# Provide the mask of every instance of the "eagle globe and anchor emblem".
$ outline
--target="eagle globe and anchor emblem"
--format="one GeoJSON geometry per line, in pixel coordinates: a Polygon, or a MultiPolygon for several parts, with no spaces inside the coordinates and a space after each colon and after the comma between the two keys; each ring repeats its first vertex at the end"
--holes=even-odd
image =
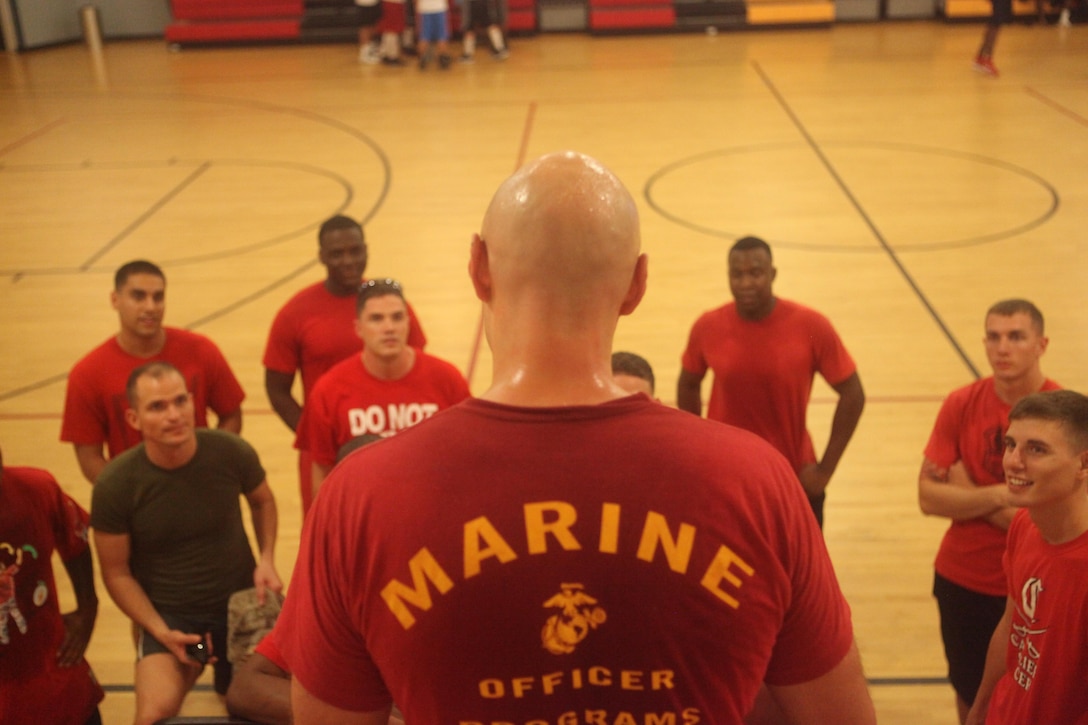
{"type": "Polygon", "coordinates": [[[544,602],[543,607],[560,610],[548,618],[542,629],[541,636],[543,647],[548,651],[556,655],[572,653],[578,644],[587,636],[590,630],[595,629],[606,621],[607,615],[604,609],[598,606],[598,600],[585,592],[583,583],[561,583],[559,592],[544,602]]]}

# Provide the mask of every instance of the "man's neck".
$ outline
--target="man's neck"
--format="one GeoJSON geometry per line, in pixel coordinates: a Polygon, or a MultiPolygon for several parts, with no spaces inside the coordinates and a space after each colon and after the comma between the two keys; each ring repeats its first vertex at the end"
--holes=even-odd
{"type": "Polygon", "coordinates": [[[759,322],[769,317],[776,307],[777,297],[772,297],[767,304],[757,310],[749,311],[743,311],[740,307],[736,307],[737,314],[743,319],[750,322],[759,322]]]}
{"type": "Polygon", "coordinates": [[[994,388],[998,398],[1010,406],[1014,405],[1026,396],[1040,391],[1045,383],[1047,377],[1037,368],[1023,376],[1012,380],[1004,380],[994,377],[994,388]]]}
{"type": "Polygon", "coordinates": [[[594,341],[590,330],[585,329],[562,335],[505,335],[501,337],[505,344],[494,347],[492,385],[481,397],[486,400],[522,407],[557,407],[579,405],[594,405],[627,396],[625,392],[613,383],[611,371],[611,336],[594,341]]]}
{"type": "Polygon", "coordinates": [[[388,359],[371,354],[365,349],[361,355],[362,363],[368,373],[379,380],[398,380],[406,376],[412,369],[416,360],[416,353],[413,347],[406,346],[396,358],[388,359]]]}
{"type": "Polygon", "coordinates": [[[131,334],[121,330],[116,337],[116,341],[123,351],[132,356],[142,358],[149,358],[161,352],[165,345],[166,339],[166,330],[161,328],[155,336],[145,337],[131,334]]]}
{"type": "Polygon", "coordinates": [[[173,470],[188,464],[196,454],[198,444],[195,433],[191,440],[178,446],[163,446],[145,443],[145,451],[148,458],[155,466],[167,470],[173,470]]]}
{"type": "Polygon", "coordinates": [[[1078,488],[1078,494],[1070,501],[1062,501],[1046,506],[1034,507],[1029,510],[1029,514],[1045,541],[1052,545],[1060,545],[1076,539],[1088,530],[1088,499],[1083,488],[1078,488]]]}
{"type": "Polygon", "coordinates": [[[359,284],[346,286],[340,284],[330,277],[324,281],[324,286],[327,291],[334,296],[339,297],[357,296],[359,289],[359,285],[363,281],[359,279],[359,284]]]}

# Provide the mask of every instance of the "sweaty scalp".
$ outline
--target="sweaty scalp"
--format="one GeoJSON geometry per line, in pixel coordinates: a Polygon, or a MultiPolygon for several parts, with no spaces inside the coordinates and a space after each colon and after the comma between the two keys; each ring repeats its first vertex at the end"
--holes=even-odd
{"type": "Polygon", "coordinates": [[[481,231],[488,248],[493,270],[512,275],[521,282],[547,286],[562,286],[572,293],[577,293],[579,283],[592,281],[599,292],[603,276],[618,276],[623,284],[627,284],[639,253],[640,241],[637,208],[630,194],[615,175],[594,159],[574,152],[559,152],[542,157],[522,168],[499,187],[485,215],[481,231]]]}

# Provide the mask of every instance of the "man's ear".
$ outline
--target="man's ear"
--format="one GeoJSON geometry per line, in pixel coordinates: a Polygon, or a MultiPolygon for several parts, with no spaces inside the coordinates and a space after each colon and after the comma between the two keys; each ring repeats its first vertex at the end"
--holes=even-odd
{"type": "Polygon", "coordinates": [[[488,252],[486,243],[478,234],[474,234],[470,249],[470,258],[468,267],[469,275],[478,299],[486,303],[490,301],[492,293],[492,282],[490,273],[488,252]]]}
{"type": "Polygon", "coordinates": [[[139,417],[137,411],[130,407],[126,408],[124,416],[127,423],[134,429],[138,431],[140,430],[139,425],[139,417]]]}
{"type": "Polygon", "coordinates": [[[629,315],[637,308],[646,291],[648,275],[648,256],[644,253],[638,257],[629,287],[620,309],[620,315],[629,315]]]}

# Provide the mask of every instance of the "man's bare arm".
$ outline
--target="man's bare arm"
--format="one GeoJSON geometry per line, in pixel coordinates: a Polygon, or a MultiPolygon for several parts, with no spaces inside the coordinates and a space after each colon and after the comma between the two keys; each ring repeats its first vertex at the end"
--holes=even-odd
{"type": "Polygon", "coordinates": [[[267,481],[263,481],[260,485],[245,495],[250,508],[253,527],[259,550],[259,558],[254,574],[254,583],[258,593],[258,600],[263,604],[265,588],[278,592],[284,587],[275,568],[274,551],[278,526],[278,515],[274,496],[267,481]]]}
{"type": "Polygon", "coordinates": [[[692,413],[698,416],[702,415],[701,385],[704,375],[697,375],[681,368],[677,386],[677,405],[678,409],[692,413]]]}
{"type": "Polygon", "coordinates": [[[1007,492],[1003,486],[978,486],[972,483],[964,470],[963,475],[953,474],[950,478],[950,469],[940,467],[930,459],[924,459],[919,476],[918,489],[919,508],[927,515],[940,516],[957,520],[966,520],[989,516],[1007,506],[1007,492]]]}
{"type": "Polygon", "coordinates": [[[391,708],[387,707],[382,710],[369,712],[354,712],[340,709],[323,701],[312,695],[296,680],[292,680],[291,689],[292,712],[296,725],[388,725],[391,708]]]}
{"type": "Polygon", "coordinates": [[[293,431],[297,430],[298,423],[301,415],[302,406],[293,396],[292,392],[295,376],[272,370],[265,369],[265,389],[273,409],[285,424],[293,431]]]}
{"type": "Polygon", "coordinates": [[[242,410],[240,406],[237,410],[229,414],[218,417],[217,428],[223,430],[239,435],[242,429],[242,410]]]}
{"type": "Polygon", "coordinates": [[[75,444],[74,449],[77,462],[84,477],[93,485],[96,481],[98,476],[106,465],[107,461],[103,453],[103,444],[75,444]]]}
{"type": "Polygon", "coordinates": [[[185,645],[200,642],[201,636],[170,629],[130,570],[131,540],[129,534],[110,534],[95,530],[94,539],[104,583],[111,597],[120,609],[134,622],[150,633],[153,637],[170,650],[180,662],[187,663],[191,662],[185,652],[185,645]]]}
{"type": "Polygon", "coordinates": [[[226,698],[226,707],[231,715],[270,725],[292,725],[291,705],[291,682],[289,674],[259,653],[253,653],[234,673],[226,698]]]}
{"type": "Polygon", "coordinates": [[[865,394],[857,372],[847,379],[833,386],[839,397],[833,417],[829,438],[822,457],[818,463],[807,466],[800,472],[799,477],[807,493],[812,496],[816,496],[823,492],[835,471],[856,429],[865,405],[865,394]]]}

